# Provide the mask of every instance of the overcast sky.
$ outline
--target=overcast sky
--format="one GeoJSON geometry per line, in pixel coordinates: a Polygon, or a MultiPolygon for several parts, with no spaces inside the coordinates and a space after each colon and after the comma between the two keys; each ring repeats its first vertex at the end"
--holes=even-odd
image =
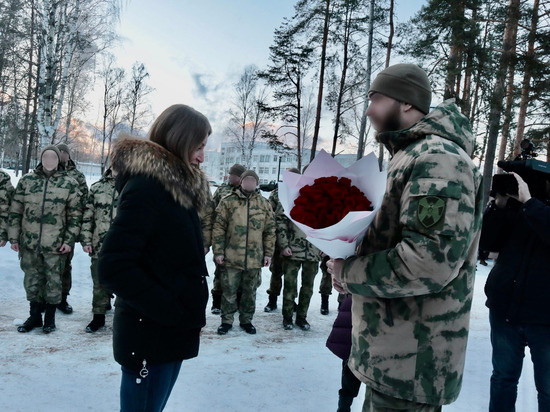
{"type": "MultiPolygon", "coordinates": [[[[219,141],[223,132],[223,120],[231,94],[231,89],[246,65],[254,64],[263,69],[268,63],[269,47],[272,43],[274,29],[280,25],[284,18],[293,16],[295,0],[199,0],[129,0],[122,11],[118,32],[122,41],[113,51],[119,65],[129,72],[133,63],[139,61],[145,64],[150,74],[149,84],[156,90],[149,96],[155,116],[171,104],[180,103],[189,104],[206,115],[212,123],[215,140],[219,141]]],[[[396,7],[398,20],[404,21],[420,8],[424,1],[418,0],[400,0],[396,7]]]]}

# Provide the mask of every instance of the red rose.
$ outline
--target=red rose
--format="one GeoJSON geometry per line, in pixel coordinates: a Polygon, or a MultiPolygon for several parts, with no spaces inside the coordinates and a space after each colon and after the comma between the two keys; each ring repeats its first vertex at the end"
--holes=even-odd
{"type": "Polygon", "coordinates": [[[356,211],[373,211],[371,203],[365,196],[356,186],[352,186],[349,178],[339,178],[333,176],[316,179],[313,185],[306,185],[300,189],[300,194],[294,203],[294,206],[289,215],[296,221],[315,229],[325,228],[334,225],[344,218],[349,212],[356,211]]]}

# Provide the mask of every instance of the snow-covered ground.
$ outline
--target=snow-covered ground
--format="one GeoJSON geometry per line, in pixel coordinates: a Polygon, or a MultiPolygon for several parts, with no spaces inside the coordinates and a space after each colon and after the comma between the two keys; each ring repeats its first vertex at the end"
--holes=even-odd
{"type": "MultiPolygon", "coordinates": [[[[281,310],[269,314],[262,312],[267,299],[270,272],[266,269],[262,270],[263,283],[258,290],[257,309],[254,321],[259,333],[251,337],[237,327],[221,338],[216,333],[220,318],[207,312],[207,324],[203,331],[199,357],[184,363],[165,411],[301,411],[336,411],[340,381],[341,361],[324,346],[336,314],[336,294],[331,295],[329,316],[319,315],[320,295],[315,293],[311,303],[308,319],[312,326],[309,332],[283,330],[281,310]]],[[[0,411],[114,411],[119,409],[118,394],[121,373],[119,365],[112,359],[111,335],[112,313],[107,314],[107,327],[94,334],[86,333],[84,328],[91,319],[92,283],[89,270],[89,259],[78,244],[73,262],[73,286],[69,300],[75,311],[70,316],[57,312],[57,331],[47,336],[39,330],[26,334],[16,332],[16,325],[24,321],[29,314],[23,286],[23,276],[16,254],[8,246],[0,250],[0,411]]],[[[484,305],[483,287],[490,268],[479,266],[477,274],[468,348],[462,393],[457,401],[443,410],[468,412],[487,411],[491,365],[491,348],[489,337],[488,311],[484,305]]],[[[533,377],[533,367],[527,350],[516,408],[518,412],[536,411],[536,393],[533,377]]],[[[363,390],[354,404],[353,411],[361,410],[363,390]]],[[[211,252],[206,257],[211,274],[214,267],[211,252]]],[[[318,274],[314,291],[318,290],[321,274],[318,274]]]]}

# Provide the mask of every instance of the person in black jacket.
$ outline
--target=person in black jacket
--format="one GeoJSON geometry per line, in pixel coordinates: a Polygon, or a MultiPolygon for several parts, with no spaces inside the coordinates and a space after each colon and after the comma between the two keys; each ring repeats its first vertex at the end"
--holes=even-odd
{"type": "Polygon", "coordinates": [[[517,386],[521,373],[525,346],[529,346],[534,367],[535,382],[538,394],[539,411],[550,411],[550,301],[547,296],[550,289],[550,208],[549,203],[531,197],[528,186],[518,175],[514,174],[519,186],[518,196],[512,199],[499,195],[484,217],[482,241],[484,250],[499,252],[498,258],[488,277],[485,287],[487,299],[486,304],[490,311],[491,336],[493,372],[491,378],[490,401],[489,410],[501,412],[514,411],[517,394],[517,386]]]}
{"type": "Polygon", "coordinates": [[[149,133],[149,140],[126,138],[120,139],[115,143],[112,156],[112,168],[116,175],[116,189],[120,193],[117,215],[107,233],[100,253],[98,265],[100,283],[117,295],[113,327],[113,343],[115,360],[122,365],[122,378],[120,395],[121,411],[162,411],[167,402],[183,361],[198,356],[200,331],[205,324],[205,310],[208,298],[207,273],[198,211],[207,201],[207,180],[198,167],[204,156],[204,147],[211,132],[210,125],[206,117],[188,106],[174,105],[165,110],[155,121],[149,133]]]}

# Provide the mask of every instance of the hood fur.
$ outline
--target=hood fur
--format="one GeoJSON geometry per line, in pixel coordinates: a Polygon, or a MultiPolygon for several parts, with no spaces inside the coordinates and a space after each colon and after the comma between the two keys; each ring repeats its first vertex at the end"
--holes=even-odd
{"type": "Polygon", "coordinates": [[[148,140],[124,137],[117,139],[113,146],[111,161],[111,168],[121,175],[140,175],[149,177],[158,181],[177,203],[188,209],[194,207],[200,211],[207,202],[209,188],[207,178],[200,169],[195,169],[190,177],[182,161],[162,146],[148,140]]]}

